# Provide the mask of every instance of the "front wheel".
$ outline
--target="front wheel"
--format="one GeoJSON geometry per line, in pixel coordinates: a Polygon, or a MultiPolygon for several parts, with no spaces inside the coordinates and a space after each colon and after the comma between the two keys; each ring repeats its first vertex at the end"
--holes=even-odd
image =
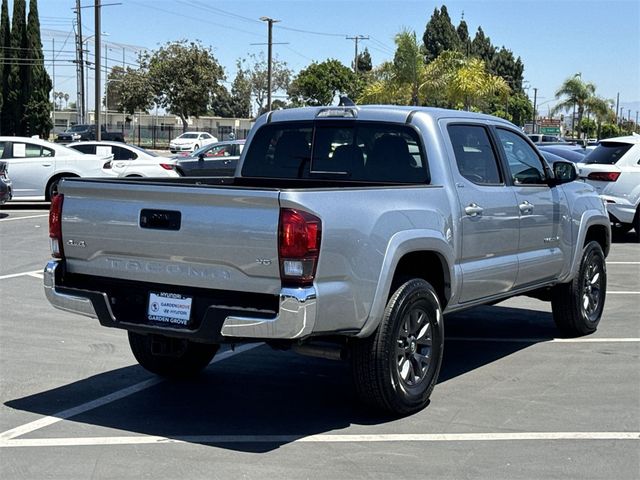
{"type": "Polygon", "coordinates": [[[426,406],[437,379],[442,360],[444,335],[442,311],[438,297],[432,286],[423,279],[412,279],[400,286],[389,299],[382,321],[375,333],[369,337],[358,341],[352,346],[352,358],[353,376],[357,392],[361,400],[372,407],[399,415],[405,415],[418,411],[426,406]]]}
{"type": "Polygon", "coordinates": [[[192,342],[182,339],[160,337],[132,332],[128,332],[129,343],[133,354],[139,364],[149,371],[158,375],[171,378],[186,378],[195,376],[208,365],[219,348],[218,344],[207,344],[192,342]]]}
{"type": "Polygon", "coordinates": [[[607,277],[604,253],[599,243],[591,241],[584,247],[578,273],[572,281],[568,283],[557,285],[552,289],[552,311],[554,321],[557,327],[564,336],[571,337],[582,336],[592,333],[596,330],[602,315],[606,294],[607,277]]]}

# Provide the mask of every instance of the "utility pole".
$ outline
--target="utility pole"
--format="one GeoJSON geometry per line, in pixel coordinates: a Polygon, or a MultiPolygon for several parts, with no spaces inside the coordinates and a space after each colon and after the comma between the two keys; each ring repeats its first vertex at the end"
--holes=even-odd
{"type": "Polygon", "coordinates": [[[267,111],[271,111],[272,99],[272,47],[273,43],[272,34],[273,23],[279,22],[281,20],[276,20],[269,17],[264,16],[259,18],[262,21],[268,22],[268,78],[267,107],[267,111]]]}
{"type": "Polygon", "coordinates": [[[95,14],[95,45],[94,49],[95,53],[95,100],[94,104],[95,112],[96,141],[101,141],[101,135],[100,103],[101,91],[101,57],[100,53],[101,37],[101,0],[95,0],[95,6],[94,10],[95,14]]]}
{"type": "Polygon", "coordinates": [[[618,122],[618,114],[619,108],[620,94],[618,91],[617,95],[616,106],[616,116],[615,123],[617,126],[618,122]]]}
{"type": "Polygon", "coordinates": [[[56,104],[55,81],[55,38],[52,38],[52,91],[54,100],[52,116],[53,131],[55,135],[55,118],[56,104]]]}
{"type": "Polygon", "coordinates": [[[355,42],[355,48],[354,67],[354,71],[357,75],[358,73],[358,44],[359,40],[369,40],[369,36],[357,35],[353,37],[346,37],[347,40],[354,40],[355,42]]]}
{"type": "Polygon", "coordinates": [[[533,112],[533,119],[532,123],[533,133],[537,133],[536,130],[536,112],[537,94],[537,90],[539,89],[535,87],[533,88],[534,92],[533,112]]]}
{"type": "Polygon", "coordinates": [[[75,11],[76,15],[77,30],[76,37],[76,58],[77,80],[77,98],[76,102],[77,118],[78,123],[84,123],[85,119],[85,90],[84,67],[83,41],[82,30],[81,5],[80,0],[76,0],[76,7],[75,11]]]}

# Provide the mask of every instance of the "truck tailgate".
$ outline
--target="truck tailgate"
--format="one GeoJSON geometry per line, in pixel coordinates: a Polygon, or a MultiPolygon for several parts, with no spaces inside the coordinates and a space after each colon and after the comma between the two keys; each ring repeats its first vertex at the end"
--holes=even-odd
{"type": "Polygon", "coordinates": [[[278,258],[279,191],[275,189],[249,189],[213,186],[171,186],[150,182],[107,182],[74,180],[64,182],[59,191],[64,195],[62,232],[67,271],[73,273],[163,284],[270,294],[277,294],[281,288],[278,258]]]}

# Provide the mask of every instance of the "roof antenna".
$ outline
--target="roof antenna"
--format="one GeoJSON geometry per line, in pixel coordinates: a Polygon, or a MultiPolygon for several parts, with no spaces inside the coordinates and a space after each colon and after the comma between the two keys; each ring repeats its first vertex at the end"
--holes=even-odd
{"type": "Polygon", "coordinates": [[[347,96],[346,95],[342,95],[339,97],[340,99],[338,106],[356,106],[354,102],[347,96]]]}

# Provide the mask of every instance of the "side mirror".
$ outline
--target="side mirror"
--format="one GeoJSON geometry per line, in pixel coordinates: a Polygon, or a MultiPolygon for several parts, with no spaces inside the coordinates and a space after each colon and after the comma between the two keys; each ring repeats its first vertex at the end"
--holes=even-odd
{"type": "Polygon", "coordinates": [[[554,178],[550,182],[551,185],[558,185],[568,183],[574,181],[578,177],[577,172],[575,165],[571,162],[565,161],[557,161],[553,163],[553,170],[554,178]]]}

